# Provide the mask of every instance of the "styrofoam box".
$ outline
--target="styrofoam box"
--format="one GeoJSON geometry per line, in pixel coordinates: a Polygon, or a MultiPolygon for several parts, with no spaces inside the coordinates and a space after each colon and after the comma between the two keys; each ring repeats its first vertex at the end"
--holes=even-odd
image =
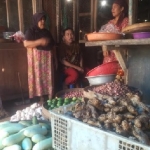
{"type": "Polygon", "coordinates": [[[53,148],[57,150],[150,150],[150,147],[139,143],[135,141],[119,135],[113,132],[103,130],[98,128],[92,127],[73,118],[69,118],[69,116],[61,115],[68,111],[72,109],[73,105],[68,105],[66,106],[60,107],[51,111],[50,110],[51,116],[52,135],[53,139],[53,148]]]}

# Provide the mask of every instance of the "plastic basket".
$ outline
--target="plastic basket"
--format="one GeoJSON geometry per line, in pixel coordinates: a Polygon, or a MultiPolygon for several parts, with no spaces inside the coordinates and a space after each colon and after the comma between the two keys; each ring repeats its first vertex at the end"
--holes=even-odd
{"type": "Polygon", "coordinates": [[[72,104],[73,105],[69,104],[71,105],[64,106],[51,111],[51,123],[52,129],[53,143],[53,148],[57,150],[150,150],[150,147],[144,145],[132,140],[116,134],[114,132],[104,131],[100,129],[93,127],[90,126],[75,119],[62,115],[62,113],[64,113],[72,109],[74,105],[72,104]]]}
{"type": "Polygon", "coordinates": [[[101,65],[97,67],[96,67],[88,72],[86,76],[93,76],[102,75],[113,74],[117,74],[118,69],[118,65],[119,66],[117,61],[112,61],[114,62],[109,62],[101,65]]]}

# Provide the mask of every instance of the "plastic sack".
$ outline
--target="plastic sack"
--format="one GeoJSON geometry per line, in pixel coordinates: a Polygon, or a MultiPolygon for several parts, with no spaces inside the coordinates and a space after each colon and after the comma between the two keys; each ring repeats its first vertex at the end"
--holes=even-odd
{"type": "Polygon", "coordinates": [[[19,43],[23,42],[25,37],[23,33],[21,31],[17,31],[12,37],[14,37],[14,40],[19,43]]]}
{"type": "Polygon", "coordinates": [[[103,25],[99,31],[100,32],[104,32],[107,33],[105,32],[110,33],[123,34],[119,31],[118,31],[116,27],[114,27],[116,26],[111,23],[109,23],[104,25],[103,25]]]}

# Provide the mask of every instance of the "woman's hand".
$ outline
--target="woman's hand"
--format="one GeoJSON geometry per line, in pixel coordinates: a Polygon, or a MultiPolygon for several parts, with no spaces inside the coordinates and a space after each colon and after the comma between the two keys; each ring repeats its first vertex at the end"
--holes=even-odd
{"type": "Polygon", "coordinates": [[[82,73],[84,72],[83,68],[77,66],[75,69],[82,73]]]}
{"type": "Polygon", "coordinates": [[[40,40],[40,45],[43,46],[47,46],[50,41],[50,39],[46,38],[42,38],[38,40],[40,40]]]}

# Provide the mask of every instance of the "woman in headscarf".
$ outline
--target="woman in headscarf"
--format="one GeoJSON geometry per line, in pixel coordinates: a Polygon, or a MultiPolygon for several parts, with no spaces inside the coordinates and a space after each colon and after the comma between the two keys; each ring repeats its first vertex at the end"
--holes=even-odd
{"type": "Polygon", "coordinates": [[[40,101],[43,102],[44,100],[43,96],[48,95],[49,98],[51,98],[53,93],[53,58],[56,59],[56,56],[53,56],[54,46],[54,41],[52,36],[50,32],[46,29],[45,30],[45,25],[46,15],[43,13],[35,13],[33,16],[33,26],[29,29],[26,31],[25,36],[24,45],[27,49],[28,65],[28,80],[29,94],[29,98],[34,98],[32,97],[38,96],[40,97],[40,101]]]}
{"type": "MultiPolygon", "coordinates": [[[[128,24],[128,6],[126,0],[115,0],[113,3],[111,13],[112,11],[112,16],[115,18],[111,20],[107,23],[109,24],[113,24],[116,30],[116,31],[121,32],[123,28],[125,28],[128,24]]],[[[112,61],[116,61],[116,58],[114,53],[112,52],[114,51],[111,51],[103,50],[103,54],[104,58],[103,63],[112,62],[112,61]]]]}

